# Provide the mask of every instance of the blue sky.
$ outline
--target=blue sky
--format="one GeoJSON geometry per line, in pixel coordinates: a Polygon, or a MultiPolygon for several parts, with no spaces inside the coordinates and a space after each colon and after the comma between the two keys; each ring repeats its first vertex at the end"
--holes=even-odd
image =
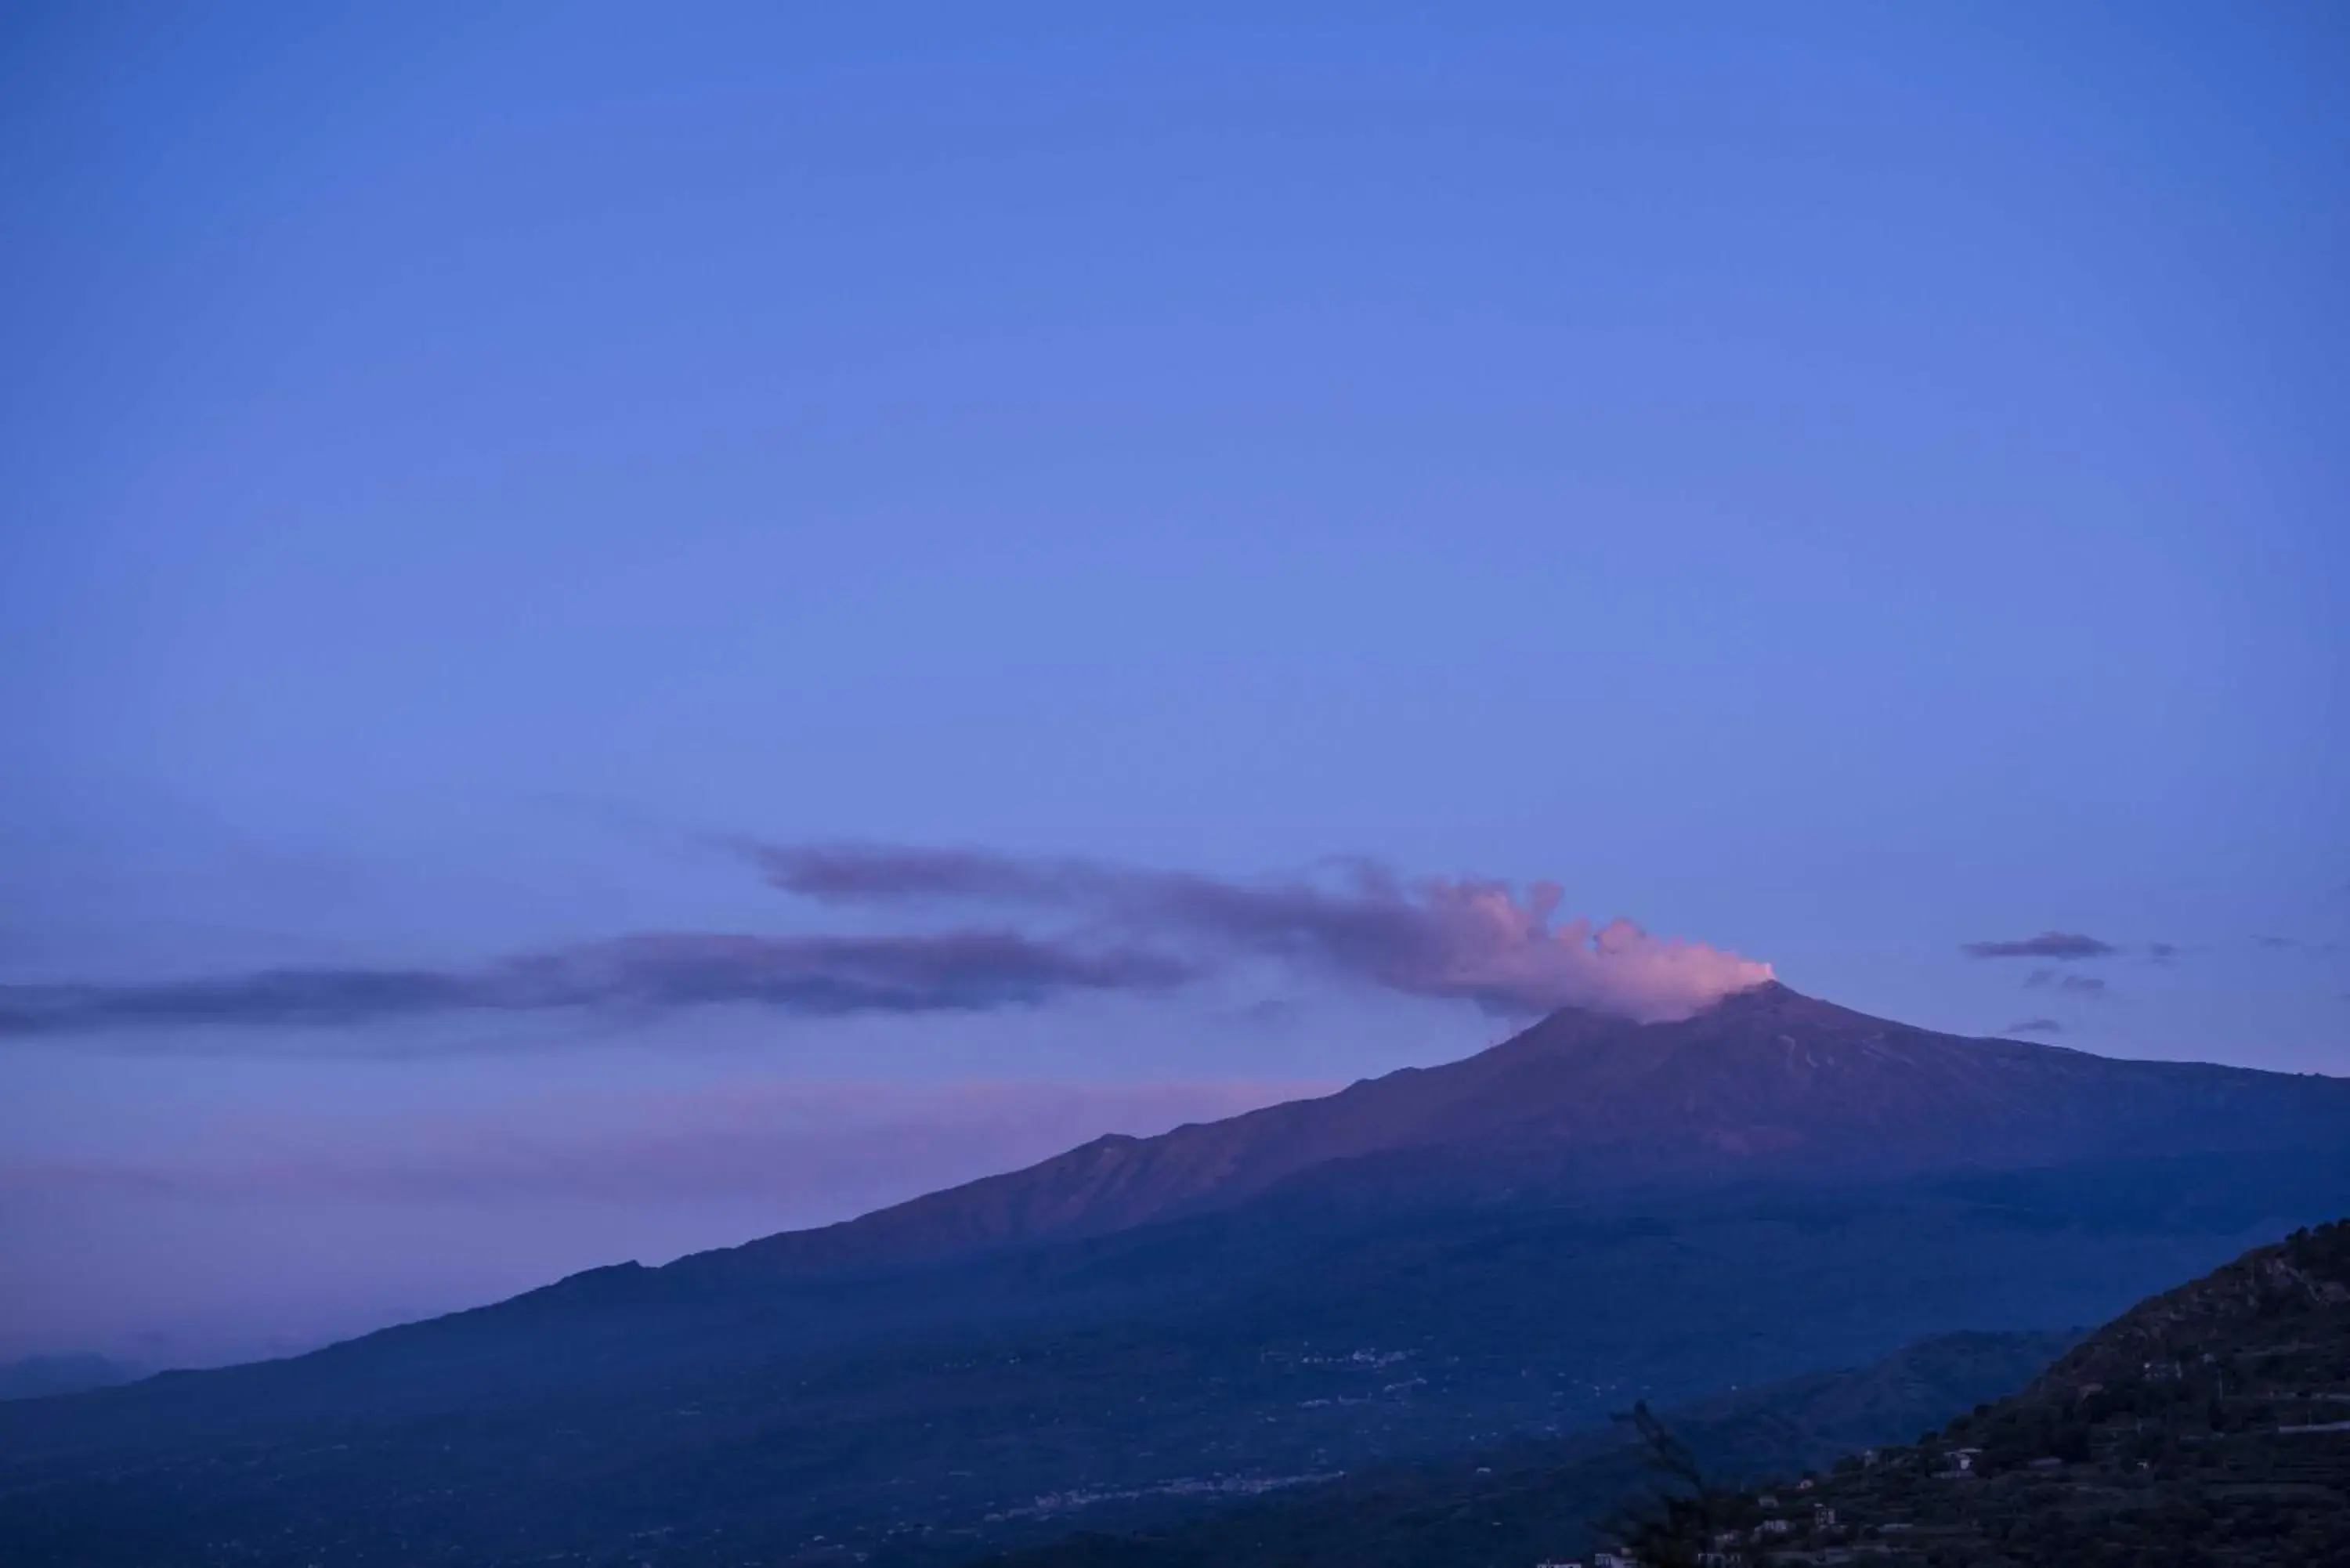
{"type": "MultiPolygon", "coordinates": [[[[0,982],[130,986],[287,968],[453,971],[636,932],[876,933],[891,912],[816,909],[753,876],[727,840],[944,846],[1194,872],[1238,887],[1365,855],[1412,874],[1558,882],[1562,910],[1746,955],[1816,995],[1967,1033],[2048,1020],[2086,1049],[2350,1073],[2350,526],[2346,25],[2328,7],[1254,7],[783,9],[19,7],[0,34],[0,982]],[[2098,959],[1969,958],[1962,946],[2057,931],[2113,945],[2098,959]]],[[[150,1345],[161,1357],[239,1354],[491,1294],[629,1251],[650,1258],[836,1214],[1070,1142],[1475,1049],[1505,1025],[1471,1004],[1253,958],[1185,987],[950,1012],[822,1018],[759,1006],[99,1030],[0,1040],[0,1246],[34,1260],[40,1301],[0,1314],[0,1350],[150,1345]],[[773,1151],[679,1179],[662,1156],[700,1116],[773,1151]],[[181,1319],[120,1306],[129,1280],[200,1255],[181,1319]],[[818,1159],[811,1126],[857,1132],[818,1159]]]]}

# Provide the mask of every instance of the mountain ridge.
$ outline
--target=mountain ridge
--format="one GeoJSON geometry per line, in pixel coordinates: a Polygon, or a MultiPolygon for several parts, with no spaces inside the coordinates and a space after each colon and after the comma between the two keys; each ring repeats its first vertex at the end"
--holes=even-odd
{"type": "Polygon", "coordinates": [[[1302,1181],[1344,1187],[1347,1161],[1367,1170],[1420,1166],[1450,1189],[1606,1190],[1640,1185],[1695,1185],[1762,1175],[1892,1176],[1950,1167],[2017,1168],[2136,1153],[2151,1142],[2172,1153],[2272,1147],[2350,1134],[2350,1081],[2207,1064],[2131,1061],[2039,1043],[1952,1035],[1871,1016],[1797,992],[1774,980],[1730,997],[1686,1020],[1644,1024],[1578,1010],[1561,1010],[1500,1044],[1451,1064],[1402,1069],[1335,1092],[1145,1137],[1108,1135],[1019,1170],[993,1175],[827,1226],[776,1234],[671,1264],[688,1271],[750,1267],[808,1272],[932,1261],[998,1247],[1075,1239],[1222,1209],[1302,1181]]]}
{"type": "Polygon", "coordinates": [[[1097,1140],[1055,1160],[851,1222],[649,1268],[617,1264],[468,1312],[392,1328],[298,1357],[0,1406],[0,1558],[37,1565],[367,1563],[637,1560],[681,1568],[902,1548],[940,1567],[1048,1532],[1034,1504],[1045,1495],[1159,1498],[1205,1474],[1247,1487],[1587,1426],[1631,1397],[1672,1401],[1879,1357],[1907,1341],[1966,1330],[2048,1330],[2098,1320],[2267,1239],[2350,1208],[2350,1084],[2221,1067],[2119,1062],[2056,1048],[1939,1035],[1770,990],[1674,1025],[1560,1014],[1477,1056],[1150,1139],[1097,1140]]]}

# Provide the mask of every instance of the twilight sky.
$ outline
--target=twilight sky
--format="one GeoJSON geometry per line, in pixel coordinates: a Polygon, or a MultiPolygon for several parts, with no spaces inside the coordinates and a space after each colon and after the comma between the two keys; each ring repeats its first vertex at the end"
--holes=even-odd
{"type": "Polygon", "coordinates": [[[0,1355],[91,1348],[160,1364],[251,1355],[494,1297],[575,1269],[823,1221],[1118,1130],[1148,1131],[1471,1051],[1560,1002],[1666,1017],[1759,976],[1927,1025],[2131,1054],[2350,1074],[2350,24],[2334,5],[1149,7],[14,7],[0,24],[0,1355]]]}

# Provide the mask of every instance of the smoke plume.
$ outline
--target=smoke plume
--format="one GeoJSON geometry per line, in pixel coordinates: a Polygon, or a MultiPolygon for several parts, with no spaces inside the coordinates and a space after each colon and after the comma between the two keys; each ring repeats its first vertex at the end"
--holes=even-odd
{"type": "Polygon", "coordinates": [[[1082,930],[1215,960],[1255,956],[1293,962],[1408,994],[1467,1000],[1500,1012],[1537,1013],[1572,1005],[1649,1022],[1681,1018],[1773,977],[1770,966],[1701,944],[1651,936],[1627,920],[1556,919],[1563,890],[1542,881],[1523,888],[1490,879],[1404,878],[1373,861],[1339,862],[1320,878],[1242,880],[1069,859],[1026,859],[983,852],[878,846],[792,846],[743,842],[736,845],[779,889],[832,905],[1018,905],[1075,921],[1082,930]]]}

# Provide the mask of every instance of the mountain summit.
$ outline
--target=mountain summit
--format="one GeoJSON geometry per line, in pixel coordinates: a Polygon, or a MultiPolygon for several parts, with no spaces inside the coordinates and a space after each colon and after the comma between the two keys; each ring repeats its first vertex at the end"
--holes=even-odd
{"type": "Polygon", "coordinates": [[[1280,1189],[1408,1198],[1417,1192],[1582,1191],[1711,1184],[1753,1176],[1890,1176],[1954,1168],[2013,1168],[2123,1157],[2272,1148],[2350,1137],[2350,1081],[2202,1064],[2117,1060],[2046,1044],[1950,1035],[1864,1014],[1768,981],[1679,1022],[1642,1023],[1577,1009],[1561,1010],[1503,1043],[1453,1064],[1399,1071],[1324,1097],[1291,1102],[1147,1138],[1108,1136],[1024,1169],[978,1180],[829,1227],[774,1236],[703,1260],[820,1270],[919,1262],[1004,1246],[1105,1233],[1227,1207],[1280,1189]]]}

